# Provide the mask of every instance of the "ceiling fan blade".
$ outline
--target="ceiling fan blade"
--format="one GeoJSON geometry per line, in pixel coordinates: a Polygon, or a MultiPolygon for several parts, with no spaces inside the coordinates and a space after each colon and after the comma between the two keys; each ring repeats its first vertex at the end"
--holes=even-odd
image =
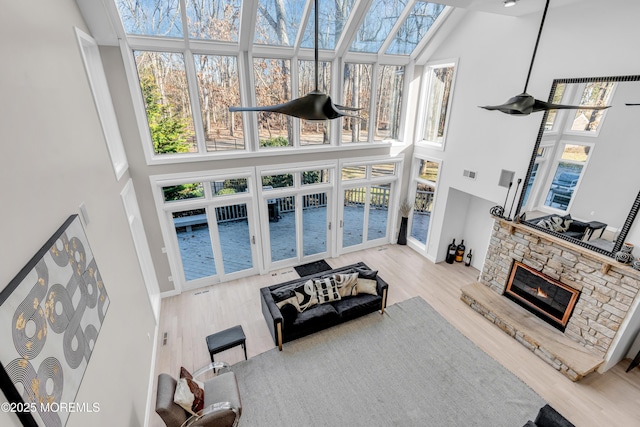
{"type": "Polygon", "coordinates": [[[229,111],[233,112],[246,111],[253,111],[274,112],[288,115],[302,119],[309,120],[324,120],[333,119],[345,116],[356,117],[343,113],[338,107],[334,105],[331,99],[328,95],[314,91],[304,96],[282,104],[258,107],[230,107],[229,111]]]}
{"type": "Polygon", "coordinates": [[[598,106],[576,105],[556,104],[542,101],[536,100],[533,108],[533,112],[552,110],[563,109],[577,109],[600,110],[610,108],[610,106],[598,106]]]}
{"type": "Polygon", "coordinates": [[[640,106],[640,103],[625,103],[626,106],[640,106]]]}
{"type": "Polygon", "coordinates": [[[335,107],[341,110],[355,111],[359,111],[363,109],[361,108],[351,107],[339,105],[338,104],[334,104],[335,107]]]}
{"type": "Polygon", "coordinates": [[[492,106],[481,106],[480,108],[493,111],[494,110],[500,111],[506,114],[515,115],[527,115],[532,112],[536,100],[530,95],[526,93],[522,93],[507,100],[504,104],[492,106]]]}
{"type": "Polygon", "coordinates": [[[361,109],[335,105],[327,94],[321,93],[318,89],[319,78],[318,71],[319,56],[318,51],[319,26],[318,9],[318,0],[314,0],[315,22],[315,44],[314,48],[315,70],[315,90],[304,96],[284,103],[270,106],[254,107],[229,107],[230,112],[254,111],[259,112],[274,112],[291,116],[306,120],[327,120],[343,117],[362,118],[358,116],[346,114],[342,111],[356,111],[361,109]]]}

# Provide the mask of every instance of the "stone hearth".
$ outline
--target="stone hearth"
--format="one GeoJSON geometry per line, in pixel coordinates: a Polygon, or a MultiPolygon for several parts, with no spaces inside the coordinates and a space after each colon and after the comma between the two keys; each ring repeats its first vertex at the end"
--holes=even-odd
{"type": "Polygon", "coordinates": [[[628,266],[617,263],[613,259],[588,250],[564,240],[523,225],[496,219],[480,282],[463,288],[461,298],[473,308],[555,368],[574,381],[595,370],[605,359],[612,346],[624,320],[630,313],[633,302],[640,290],[640,273],[628,266]],[[513,261],[518,261],[581,292],[572,315],[568,322],[564,333],[541,321],[502,295],[507,284],[513,261]]]}

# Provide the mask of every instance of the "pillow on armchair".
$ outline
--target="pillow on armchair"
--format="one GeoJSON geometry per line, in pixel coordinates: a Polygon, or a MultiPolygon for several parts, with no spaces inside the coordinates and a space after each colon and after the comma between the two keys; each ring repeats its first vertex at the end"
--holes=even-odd
{"type": "Polygon", "coordinates": [[[177,382],[176,389],[174,396],[174,402],[181,406],[187,411],[193,414],[203,409],[204,405],[204,385],[202,382],[194,380],[191,374],[182,366],[180,372],[180,377],[177,382]]]}

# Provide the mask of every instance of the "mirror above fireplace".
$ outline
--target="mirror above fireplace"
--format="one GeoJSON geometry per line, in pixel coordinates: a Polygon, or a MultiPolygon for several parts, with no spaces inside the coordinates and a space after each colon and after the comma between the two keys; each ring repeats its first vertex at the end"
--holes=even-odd
{"type": "Polygon", "coordinates": [[[608,109],[553,110],[545,112],[532,155],[516,215],[523,224],[569,241],[596,252],[613,257],[623,244],[640,206],[640,183],[636,173],[640,156],[640,140],[633,124],[640,122],[640,107],[627,105],[640,102],[640,76],[620,76],[616,77],[555,79],[548,100],[555,103],[570,103],[593,106],[610,105],[608,109]]]}

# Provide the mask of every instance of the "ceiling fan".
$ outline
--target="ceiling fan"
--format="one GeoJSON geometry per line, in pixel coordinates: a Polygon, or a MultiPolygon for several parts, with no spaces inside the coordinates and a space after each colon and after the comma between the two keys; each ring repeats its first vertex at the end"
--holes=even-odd
{"type": "Polygon", "coordinates": [[[534,49],[529,70],[523,92],[507,100],[504,104],[492,106],[481,106],[481,108],[488,110],[497,110],[507,114],[516,115],[528,115],[535,112],[559,109],[586,109],[599,110],[609,108],[609,106],[588,106],[570,105],[556,104],[539,100],[528,94],[527,89],[537,50],[547,12],[550,0],[547,0],[542,17],[540,27],[534,49]]]}
{"type": "Polygon", "coordinates": [[[274,112],[291,116],[307,120],[323,120],[339,118],[345,116],[359,118],[358,116],[345,114],[345,111],[357,111],[361,108],[354,108],[334,104],[329,95],[321,92],[318,88],[319,84],[318,67],[319,58],[318,51],[319,27],[318,8],[318,0],[315,0],[315,45],[314,49],[315,59],[315,89],[303,97],[298,98],[285,103],[270,106],[248,107],[230,107],[229,112],[252,111],[274,112]]]}

